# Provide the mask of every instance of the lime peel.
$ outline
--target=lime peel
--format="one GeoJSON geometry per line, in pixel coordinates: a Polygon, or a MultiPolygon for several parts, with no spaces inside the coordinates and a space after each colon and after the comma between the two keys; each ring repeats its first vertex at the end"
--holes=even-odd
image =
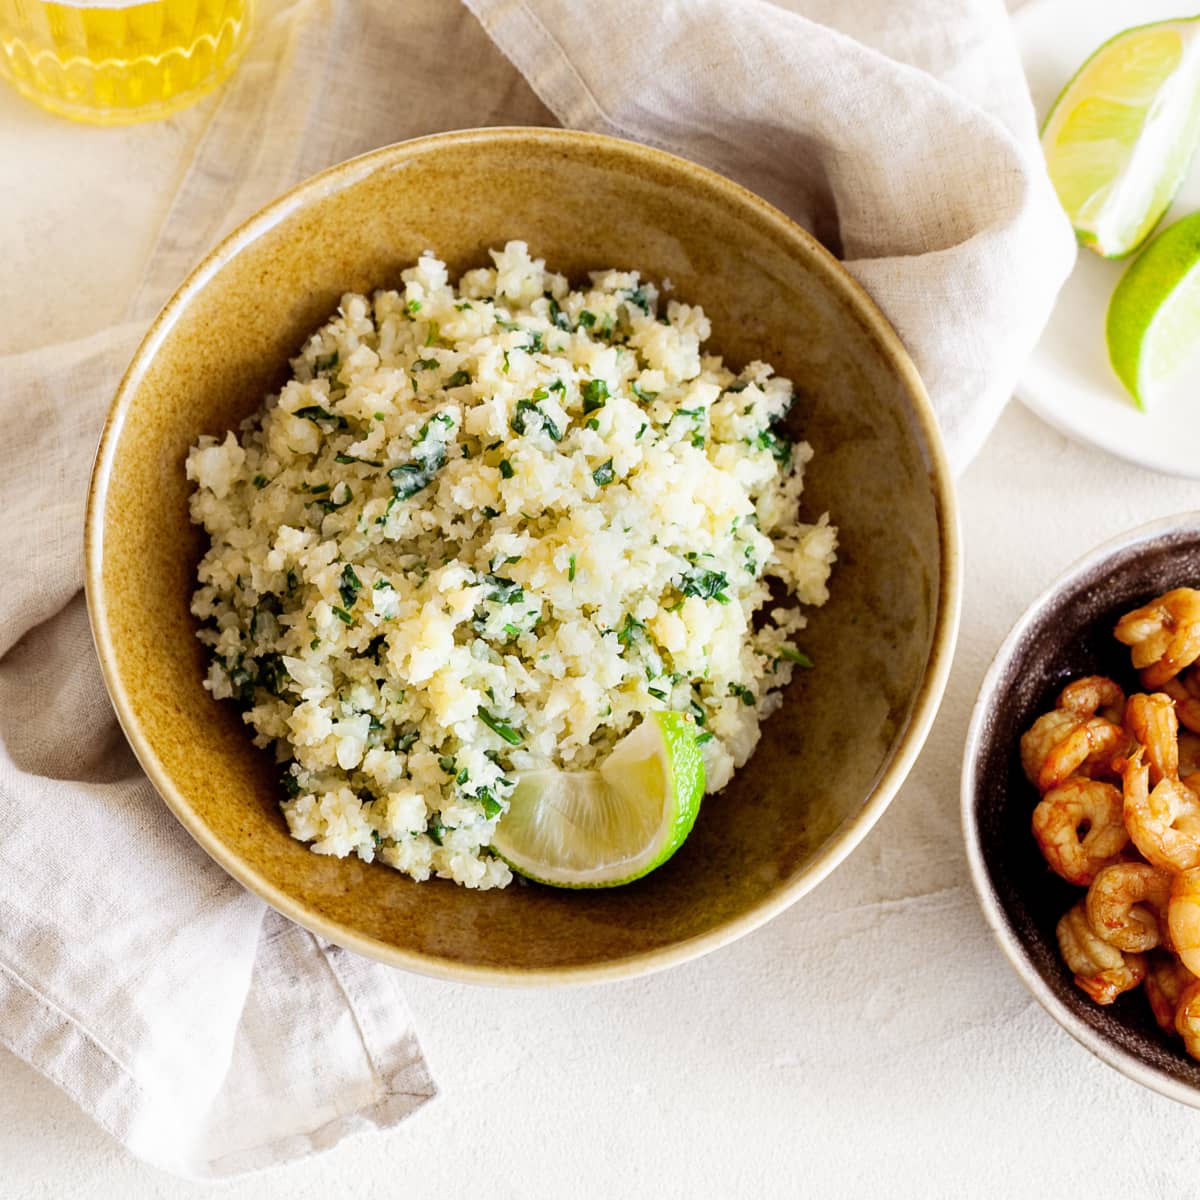
{"type": "Polygon", "coordinates": [[[570,888],[612,887],[639,879],[666,862],[681,846],[693,827],[705,789],[705,773],[694,722],[686,713],[654,712],[617,744],[598,770],[575,772],[548,769],[522,773],[494,835],[491,848],[518,874],[548,885],[570,888]]]}
{"type": "Polygon", "coordinates": [[[1110,360],[1115,371],[1140,408],[1145,409],[1163,383],[1189,361],[1200,343],[1200,212],[1180,220],[1157,235],[1123,275],[1110,300],[1106,321],[1106,338],[1110,360]]]}
{"type": "Polygon", "coordinates": [[[1051,180],[1081,242],[1104,257],[1122,257],[1139,248],[1162,218],[1184,178],[1200,138],[1200,16],[1137,26],[1116,35],[1093,53],[1059,94],[1043,125],[1042,143],[1051,180]]]}

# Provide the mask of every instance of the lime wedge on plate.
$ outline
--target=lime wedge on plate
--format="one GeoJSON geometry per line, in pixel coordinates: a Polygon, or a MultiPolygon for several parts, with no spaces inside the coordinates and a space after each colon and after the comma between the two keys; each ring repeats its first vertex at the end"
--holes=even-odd
{"type": "Polygon", "coordinates": [[[523,773],[495,832],[491,846],[518,874],[552,886],[576,888],[617,886],[640,878],[665,862],[685,840],[696,819],[706,782],[694,721],[681,712],[655,712],[621,740],[597,770],[575,772],[550,769],[523,773]]]}
{"type": "Polygon", "coordinates": [[[1121,257],[1138,248],[1162,217],[1183,180],[1200,137],[1200,16],[1140,26],[1119,34],[1094,52],[1060,94],[1044,123],[1042,143],[1051,179],[1081,242],[1105,257],[1121,257]]]}
{"type": "Polygon", "coordinates": [[[1106,332],[1109,355],[1115,371],[1143,410],[1157,390],[1200,352],[1200,212],[1169,226],[1155,237],[1124,274],[1112,296],[1107,313],[1106,332]]]}

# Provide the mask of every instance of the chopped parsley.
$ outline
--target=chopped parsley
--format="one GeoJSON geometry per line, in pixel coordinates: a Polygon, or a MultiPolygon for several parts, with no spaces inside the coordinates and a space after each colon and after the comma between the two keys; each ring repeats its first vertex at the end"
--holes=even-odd
{"type": "Polygon", "coordinates": [[[632,289],[627,292],[624,297],[627,302],[638,308],[646,315],[650,315],[650,306],[649,299],[646,294],[644,287],[639,286],[638,288],[632,289]]]}
{"type": "Polygon", "coordinates": [[[362,584],[355,571],[352,564],[346,563],[343,569],[339,586],[339,590],[345,610],[349,610],[353,608],[362,584]]]}
{"type": "Polygon", "coordinates": [[[310,420],[325,432],[329,432],[348,428],[348,421],[342,415],[332,413],[327,409],[318,405],[312,405],[296,410],[292,415],[303,419],[310,420]]]}
{"type": "Polygon", "coordinates": [[[774,459],[782,466],[790,464],[792,453],[792,446],[790,442],[768,429],[760,432],[751,444],[757,449],[769,451],[774,459]]]}
{"type": "Polygon", "coordinates": [[[779,647],[779,656],[800,666],[805,669],[812,669],[815,665],[813,661],[810,657],[789,644],[784,644],[779,647]]]}
{"type": "Polygon", "coordinates": [[[606,381],[602,379],[592,379],[584,382],[580,389],[583,402],[583,413],[586,415],[605,406],[606,401],[610,394],[606,381]]]}
{"type": "Polygon", "coordinates": [[[622,627],[617,633],[618,642],[627,646],[631,645],[644,634],[645,627],[643,623],[635,619],[632,614],[626,613],[622,627]]]}
{"type": "Polygon", "coordinates": [[[576,574],[576,556],[573,552],[569,557],[568,580],[570,581],[574,581],[576,574]]]}
{"type": "Polygon", "coordinates": [[[613,459],[609,459],[598,467],[592,472],[592,477],[596,485],[602,487],[610,484],[614,481],[615,475],[613,467],[613,459]]]}
{"type": "Polygon", "coordinates": [[[458,369],[450,376],[446,382],[446,387],[457,387],[466,385],[472,382],[470,373],[464,369],[458,369]]]}
{"type": "MultiPolygon", "coordinates": [[[[336,511],[347,506],[354,498],[352,490],[344,481],[340,481],[328,499],[320,499],[312,502],[328,514],[336,511]],[[338,493],[338,488],[344,488],[344,494],[341,500],[334,499],[338,493]]],[[[320,490],[328,491],[327,485],[320,490]]],[[[316,487],[311,491],[316,492],[316,487]]]]}
{"type": "Polygon", "coordinates": [[[746,686],[735,683],[730,683],[728,689],[728,695],[739,697],[743,704],[747,706],[752,706],[756,703],[754,693],[746,686]]]}
{"type": "Polygon", "coordinates": [[[516,581],[492,574],[488,574],[484,577],[490,589],[487,596],[488,600],[503,604],[518,603],[524,598],[523,587],[516,581]]]}
{"type": "Polygon", "coordinates": [[[418,358],[414,364],[413,369],[417,371],[421,371],[440,368],[441,364],[436,358],[418,358]]]}
{"type": "Polygon", "coordinates": [[[729,603],[729,598],[725,591],[728,586],[728,579],[724,572],[704,569],[693,565],[678,578],[677,586],[684,596],[695,596],[705,600],[714,599],[723,604],[729,603]]]}
{"type": "Polygon", "coordinates": [[[509,460],[505,459],[500,461],[499,466],[499,471],[503,479],[510,479],[514,476],[515,472],[509,460]]]}
{"type": "Polygon", "coordinates": [[[256,474],[252,481],[254,487],[260,490],[266,486],[269,481],[263,474],[256,474]]]}
{"type": "Polygon", "coordinates": [[[480,707],[477,712],[479,719],[489,728],[507,743],[514,746],[522,744],[522,735],[511,726],[493,716],[487,709],[480,707]]]}
{"type": "MultiPolygon", "coordinates": [[[[562,433],[558,426],[541,410],[539,400],[531,397],[518,400],[515,412],[510,423],[514,432],[523,436],[528,430],[528,419],[531,414],[536,414],[540,422],[540,426],[554,442],[562,441],[562,433]]],[[[541,399],[545,399],[545,392],[540,389],[541,399]]]]}
{"type": "Polygon", "coordinates": [[[571,332],[571,326],[570,321],[553,296],[548,296],[549,306],[550,320],[555,327],[565,332],[571,332]]]}
{"type": "Polygon", "coordinates": [[[405,500],[421,491],[431,483],[437,472],[444,465],[446,458],[445,444],[438,442],[433,442],[430,449],[411,462],[391,468],[387,473],[393,484],[393,500],[405,500]]]}
{"type": "Polygon", "coordinates": [[[353,621],[352,615],[342,607],[332,606],[332,610],[337,618],[347,625],[351,625],[353,621]]]}
{"type": "Polygon", "coordinates": [[[346,465],[357,463],[377,468],[381,468],[383,465],[382,461],[372,460],[357,457],[342,453],[336,455],[335,461],[340,464],[346,465]]]}

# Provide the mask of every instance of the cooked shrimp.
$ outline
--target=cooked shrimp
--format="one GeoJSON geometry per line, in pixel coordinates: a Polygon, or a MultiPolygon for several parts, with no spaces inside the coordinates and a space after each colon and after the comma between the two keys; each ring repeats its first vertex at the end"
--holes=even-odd
{"type": "Polygon", "coordinates": [[[1161,686],[1161,691],[1165,693],[1175,702],[1176,712],[1179,722],[1186,728],[1196,733],[1200,733],[1200,671],[1195,666],[1175,678],[1165,681],[1161,686]]]}
{"type": "Polygon", "coordinates": [[[1187,968],[1195,974],[1200,975],[1200,870],[1194,869],[1179,873],[1172,881],[1168,909],[1168,920],[1171,941],[1175,952],[1187,968]]]}
{"type": "Polygon", "coordinates": [[[1114,633],[1118,640],[1131,647],[1133,666],[1141,672],[1144,687],[1157,689],[1200,658],[1200,591],[1189,588],[1178,588],[1167,592],[1146,605],[1123,616],[1116,625],[1114,633]]]}
{"type": "Polygon", "coordinates": [[[1133,952],[1148,951],[1161,944],[1168,927],[1167,914],[1171,877],[1168,873],[1148,864],[1124,862],[1104,867],[1096,873],[1085,900],[1089,925],[1102,939],[1122,950],[1133,952]]]}
{"type": "Polygon", "coordinates": [[[1138,694],[1130,697],[1126,708],[1125,725],[1130,734],[1145,750],[1150,772],[1150,783],[1155,786],[1164,778],[1179,779],[1178,723],[1174,704],[1168,695],[1160,692],[1148,695],[1138,694]]]}
{"type": "Polygon", "coordinates": [[[1104,676],[1093,675],[1083,677],[1067,685],[1060,694],[1056,704],[1057,708],[1077,713],[1081,716],[1088,717],[1098,714],[1115,724],[1120,725],[1123,720],[1126,700],[1124,692],[1116,682],[1104,676]]]}
{"type": "Polygon", "coordinates": [[[1187,1053],[1194,1058],[1200,1058],[1200,979],[1185,988],[1179,997],[1175,1015],[1175,1029],[1183,1039],[1187,1053]]]}
{"type": "Polygon", "coordinates": [[[1092,717],[1085,720],[1049,751],[1042,764],[1037,781],[1038,788],[1045,793],[1077,774],[1089,776],[1111,773],[1111,763],[1124,749],[1128,741],[1122,729],[1101,717],[1092,717]]]}
{"type": "Polygon", "coordinates": [[[1150,959],[1144,984],[1145,992],[1156,1021],[1165,1032],[1172,1034],[1176,1033],[1175,1018],[1181,994],[1197,978],[1179,961],[1169,954],[1157,954],[1150,959]]]}
{"type": "Polygon", "coordinates": [[[1137,986],[1145,976],[1146,966],[1143,955],[1124,952],[1100,938],[1089,924],[1084,903],[1080,901],[1059,920],[1056,931],[1061,954],[1067,966],[1074,974],[1074,982],[1097,1003],[1104,1005],[1112,1003],[1118,995],[1137,986]]]}
{"type": "Polygon", "coordinates": [[[1200,737],[1184,728],[1180,730],[1178,737],[1179,771],[1180,777],[1185,779],[1192,774],[1200,772],[1200,737]]]}
{"type": "Polygon", "coordinates": [[[1200,866],[1200,797],[1177,779],[1163,778],[1151,791],[1149,785],[1150,770],[1140,746],[1124,764],[1124,823],[1130,837],[1139,851],[1152,864],[1168,871],[1184,871],[1200,866]]]}
{"type": "Polygon", "coordinates": [[[1061,877],[1080,886],[1088,886],[1101,869],[1113,863],[1129,839],[1122,820],[1123,805],[1121,794],[1116,787],[1108,783],[1075,777],[1049,791],[1035,809],[1032,818],[1033,833],[1048,864],[1061,877]]]}
{"type": "Polygon", "coordinates": [[[1056,708],[1040,716],[1020,740],[1020,753],[1023,769],[1030,782],[1036,787],[1042,767],[1051,751],[1063,741],[1084,722],[1075,712],[1056,708]]]}

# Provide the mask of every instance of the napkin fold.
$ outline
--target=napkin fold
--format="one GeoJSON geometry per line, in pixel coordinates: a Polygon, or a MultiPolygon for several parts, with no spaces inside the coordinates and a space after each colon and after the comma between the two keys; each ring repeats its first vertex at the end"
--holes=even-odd
{"type": "Polygon", "coordinates": [[[1041,168],[1031,110],[1003,8],[997,0],[839,1],[835,0],[605,0],[465,0],[472,13],[442,0],[268,0],[248,58],[220,95],[177,119],[193,142],[126,324],[85,339],[0,361],[1,558],[8,586],[0,593],[0,1041],[60,1086],[137,1156],[182,1175],[229,1176],[318,1151],[357,1130],[392,1127],[435,1093],[395,972],[329,945],[268,910],[206,859],[157,798],[124,742],[103,689],[80,594],[82,521],[87,475],[107,404],[147,320],[207,248],[273,195],[324,166],[382,144],[442,129],[488,124],[566,124],[650,142],[709,165],[751,187],[793,215],[845,259],[895,324],[925,376],[955,465],[963,467],[990,429],[1070,267],[1074,244],[1041,168]]]}
{"type": "Polygon", "coordinates": [[[977,452],[1008,399],[1074,261],[1075,241],[1044,170],[1032,108],[1006,9],[998,0],[931,0],[902,4],[881,0],[663,0],[606,0],[601,6],[534,0],[464,0],[562,124],[650,143],[716,169],[776,204],[838,254],[887,315],[909,350],[930,392],[952,464],[961,471],[977,452]]]}

